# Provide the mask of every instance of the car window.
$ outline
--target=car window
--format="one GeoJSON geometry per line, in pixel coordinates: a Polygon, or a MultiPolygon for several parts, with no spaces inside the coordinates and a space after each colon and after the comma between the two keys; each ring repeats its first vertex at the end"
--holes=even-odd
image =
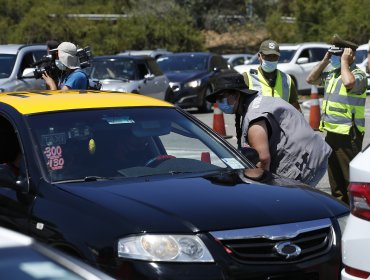
{"type": "Polygon", "coordinates": [[[328,49],[329,48],[311,48],[310,50],[310,54],[311,53],[309,62],[317,62],[322,60],[326,53],[328,49]]]}
{"type": "Polygon", "coordinates": [[[16,55],[6,54],[0,54],[0,79],[3,78],[8,78],[11,74],[13,70],[16,59],[16,55]]]}
{"type": "Polygon", "coordinates": [[[131,80],[135,79],[135,64],[134,60],[130,59],[107,59],[105,60],[100,59],[92,61],[92,66],[87,69],[87,73],[91,78],[98,79],[106,79],[127,80],[125,79],[131,80]]]}
{"type": "Polygon", "coordinates": [[[210,68],[211,70],[218,69],[228,69],[228,67],[227,63],[224,58],[223,58],[220,56],[212,56],[211,59],[210,64],[210,68]]]}
{"type": "Polygon", "coordinates": [[[155,75],[155,76],[159,76],[163,75],[163,74],[160,68],[156,62],[155,60],[147,60],[147,63],[151,73],[155,75]]]}
{"type": "Polygon", "coordinates": [[[241,65],[245,63],[245,58],[243,57],[239,57],[235,58],[234,60],[232,60],[231,64],[232,66],[241,65]]]}
{"type": "Polygon", "coordinates": [[[356,52],[355,59],[355,63],[358,64],[362,63],[367,57],[368,55],[368,51],[366,50],[357,50],[356,52]]]}
{"type": "Polygon", "coordinates": [[[21,65],[19,71],[19,75],[21,75],[26,68],[30,68],[32,67],[34,62],[36,61],[34,57],[32,52],[26,52],[22,59],[21,65]]]}
{"type": "Polygon", "coordinates": [[[47,55],[47,51],[45,50],[37,50],[33,52],[34,54],[35,61],[39,61],[43,56],[47,55]]]}
{"type": "Polygon", "coordinates": [[[138,62],[140,63],[137,63],[138,75],[138,79],[140,80],[144,79],[147,74],[150,74],[149,69],[148,69],[146,64],[142,62],[138,62]]]}
{"type": "Polygon", "coordinates": [[[192,71],[199,70],[203,71],[208,69],[208,56],[204,55],[190,54],[188,55],[183,55],[163,56],[158,58],[157,62],[160,68],[164,73],[168,72],[177,71],[192,71]]]}
{"type": "Polygon", "coordinates": [[[149,176],[164,174],[208,172],[225,168],[240,169],[245,167],[245,163],[224,146],[217,141],[195,123],[173,108],[138,108],[130,108],[99,110],[90,110],[52,113],[29,116],[28,121],[37,145],[40,156],[43,160],[43,166],[52,181],[79,180],[95,177],[132,177],[149,176]]]}
{"type": "Polygon", "coordinates": [[[291,61],[293,57],[296,52],[296,50],[294,49],[282,49],[284,50],[280,50],[280,56],[278,62],[279,63],[287,63],[291,61]]]}
{"type": "Polygon", "coordinates": [[[303,50],[302,50],[299,56],[299,58],[308,58],[309,60],[310,56],[309,53],[309,49],[305,49],[303,50]]]}

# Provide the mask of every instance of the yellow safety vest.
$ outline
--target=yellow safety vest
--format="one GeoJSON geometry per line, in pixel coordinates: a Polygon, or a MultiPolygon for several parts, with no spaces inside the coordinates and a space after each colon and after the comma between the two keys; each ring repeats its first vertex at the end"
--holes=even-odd
{"type": "MultiPolygon", "coordinates": [[[[337,77],[336,75],[337,71],[332,71],[326,79],[325,86],[325,93],[322,108],[322,113],[320,125],[320,130],[324,132],[324,130],[344,135],[348,135],[351,127],[354,123],[360,132],[365,133],[365,119],[366,85],[362,94],[355,94],[349,93],[343,84],[340,73],[337,77]]],[[[362,74],[366,80],[365,73],[356,67],[352,72],[354,74],[362,74]]]]}
{"type": "Polygon", "coordinates": [[[244,73],[247,77],[249,86],[250,89],[259,91],[260,94],[267,96],[279,97],[283,99],[288,102],[290,98],[291,82],[291,78],[288,74],[284,73],[277,69],[277,74],[275,86],[271,87],[268,82],[263,75],[260,69],[252,69],[248,72],[244,73]]]}

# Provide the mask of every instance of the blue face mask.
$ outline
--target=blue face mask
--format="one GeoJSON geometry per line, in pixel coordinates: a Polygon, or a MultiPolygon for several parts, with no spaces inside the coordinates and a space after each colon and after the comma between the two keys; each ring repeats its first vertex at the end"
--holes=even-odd
{"type": "Polygon", "coordinates": [[[55,62],[56,67],[62,71],[66,70],[67,67],[63,64],[60,60],[56,59],[55,62]]]}
{"type": "Polygon", "coordinates": [[[221,100],[217,100],[218,108],[219,106],[220,110],[227,114],[233,114],[234,109],[234,105],[232,105],[228,104],[227,99],[227,97],[226,97],[221,100]]]}
{"type": "Polygon", "coordinates": [[[276,70],[277,68],[278,61],[272,61],[262,60],[262,64],[261,66],[264,71],[270,73],[276,70]]]}
{"type": "Polygon", "coordinates": [[[341,67],[341,58],[340,56],[332,55],[330,61],[331,59],[331,66],[335,69],[337,69],[341,67]]]}

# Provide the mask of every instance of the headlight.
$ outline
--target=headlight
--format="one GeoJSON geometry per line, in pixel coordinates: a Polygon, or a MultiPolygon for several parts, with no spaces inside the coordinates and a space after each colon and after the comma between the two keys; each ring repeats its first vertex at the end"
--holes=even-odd
{"type": "Polygon", "coordinates": [[[201,80],[193,80],[195,81],[191,81],[185,84],[184,87],[188,87],[195,88],[200,86],[201,84],[201,80]]]}
{"type": "Polygon", "coordinates": [[[350,214],[343,216],[337,218],[337,220],[339,224],[342,235],[344,231],[346,226],[349,215],[350,214]]]}
{"type": "Polygon", "coordinates": [[[143,234],[145,235],[133,236],[120,239],[118,243],[118,256],[125,258],[153,261],[180,262],[214,262],[213,258],[207,248],[199,237],[191,235],[159,235],[143,234]]]}

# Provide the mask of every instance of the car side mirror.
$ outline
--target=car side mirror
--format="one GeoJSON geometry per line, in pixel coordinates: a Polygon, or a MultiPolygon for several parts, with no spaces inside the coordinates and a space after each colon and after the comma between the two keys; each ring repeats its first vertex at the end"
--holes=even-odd
{"type": "Polygon", "coordinates": [[[145,80],[153,80],[155,78],[154,74],[147,74],[144,76],[145,80]]]}
{"type": "Polygon", "coordinates": [[[255,165],[260,161],[258,152],[253,148],[249,147],[242,147],[240,151],[245,157],[255,165]]]}
{"type": "Polygon", "coordinates": [[[0,166],[0,187],[14,189],[14,190],[19,191],[23,193],[28,192],[28,184],[27,180],[19,177],[17,178],[9,167],[3,164],[1,165],[0,166]]]}
{"type": "Polygon", "coordinates": [[[23,72],[21,77],[24,78],[35,78],[34,74],[35,68],[25,68],[23,72]]]}
{"type": "Polygon", "coordinates": [[[309,58],[307,57],[301,57],[297,59],[297,64],[304,64],[309,63],[309,58]]]}

